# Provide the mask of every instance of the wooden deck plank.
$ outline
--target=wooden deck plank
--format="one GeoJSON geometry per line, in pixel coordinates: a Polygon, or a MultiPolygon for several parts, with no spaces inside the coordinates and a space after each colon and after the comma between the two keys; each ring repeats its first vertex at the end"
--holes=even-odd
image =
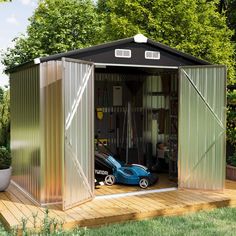
{"type": "Polygon", "coordinates": [[[37,218],[39,218],[39,220],[43,220],[44,216],[44,215],[40,208],[37,207],[32,205],[32,202],[26,200],[28,199],[22,198],[24,197],[20,195],[14,194],[12,190],[11,189],[11,193],[10,191],[5,193],[9,200],[13,201],[18,208],[23,211],[26,218],[28,218],[33,221],[33,215],[36,214],[37,214],[37,218]],[[30,202],[30,204],[28,203],[30,202]]]}
{"type": "MultiPolygon", "coordinates": [[[[126,200],[122,200],[121,198],[117,199],[118,198],[113,198],[111,199],[106,199],[107,201],[111,203],[111,204],[116,206],[119,212],[122,212],[131,213],[135,212],[135,210],[129,207],[126,200]]],[[[97,199],[98,203],[100,200],[101,199],[97,199]]]]}
{"type": "Polygon", "coordinates": [[[213,193],[210,194],[210,195],[204,192],[198,192],[194,193],[189,191],[187,192],[190,199],[198,199],[203,201],[207,201],[209,202],[219,200],[227,200],[228,198],[228,197],[224,195],[220,195],[213,193]]]}
{"type": "MultiPolygon", "coordinates": [[[[117,198],[96,198],[92,201],[73,208],[63,212],[60,205],[50,207],[49,212],[50,217],[56,218],[59,221],[64,222],[64,228],[72,228],[78,226],[93,226],[129,220],[136,220],[140,219],[166,215],[178,215],[201,210],[213,209],[213,208],[225,206],[236,206],[236,182],[230,181],[226,181],[226,189],[223,191],[207,191],[185,190],[180,189],[173,191],[147,194],[131,196],[125,196],[117,198]]],[[[39,212],[39,219],[42,220],[45,212],[45,208],[37,206],[15,188],[12,184],[6,193],[0,193],[0,219],[7,228],[12,227],[21,223],[21,217],[28,217],[30,218],[28,227],[32,227],[34,219],[29,217],[32,212],[39,212]]],[[[117,193],[122,190],[121,186],[120,186],[109,191],[117,193]]]]}
{"type": "Polygon", "coordinates": [[[176,199],[178,202],[188,205],[190,205],[188,204],[192,205],[196,204],[200,202],[201,203],[205,203],[209,201],[208,199],[203,199],[205,200],[198,198],[200,197],[196,194],[195,193],[194,198],[190,193],[186,194],[185,192],[178,192],[174,194],[170,192],[170,193],[167,194],[167,197],[171,197],[176,199]]]}
{"type": "Polygon", "coordinates": [[[90,212],[86,211],[79,206],[80,207],[75,207],[66,211],[66,213],[75,217],[76,219],[77,220],[81,218],[83,220],[94,218],[94,215],[90,212]]]}
{"type": "Polygon", "coordinates": [[[140,212],[145,211],[149,211],[155,208],[159,208],[160,210],[160,206],[153,204],[152,204],[148,202],[142,198],[139,197],[141,196],[138,196],[134,197],[125,199],[126,202],[127,200],[131,203],[134,204],[139,207],[139,210],[140,212]]]}
{"type": "Polygon", "coordinates": [[[8,187],[9,192],[13,194],[15,197],[15,201],[21,204],[26,207],[26,211],[30,211],[29,216],[30,214],[33,219],[33,215],[37,215],[37,219],[36,226],[40,224],[44,218],[45,213],[45,209],[39,207],[34,205],[34,203],[26,197],[15,188],[11,185],[10,185],[9,189],[8,187]]]}
{"type": "Polygon", "coordinates": [[[156,199],[151,198],[149,195],[140,195],[142,196],[138,196],[143,199],[147,202],[153,205],[154,205],[155,208],[159,208],[162,209],[167,207],[167,206],[156,199]]]}
{"type": "MultiPolygon", "coordinates": [[[[31,212],[31,216],[29,213],[29,218],[30,216],[33,220],[33,214],[37,214],[38,221],[41,223],[40,221],[44,220],[46,208],[44,207],[35,206],[33,202],[25,196],[19,191],[11,185],[10,185],[8,189],[10,193],[14,194],[19,201],[21,201],[31,212]]],[[[63,222],[71,219],[76,220],[70,217],[72,216],[66,216],[65,213],[60,210],[62,206],[58,205],[52,205],[47,207],[49,210],[49,217],[54,218],[56,218],[59,222],[63,222]]],[[[15,199],[16,200],[17,202],[17,199],[15,199]]]]}
{"type": "Polygon", "coordinates": [[[13,215],[17,215],[18,222],[21,222],[23,220],[27,220],[27,226],[32,227],[33,227],[33,223],[32,219],[28,217],[26,207],[23,205],[25,204],[19,205],[15,202],[14,202],[13,198],[9,199],[7,195],[7,193],[4,193],[0,192],[0,199],[2,199],[2,202],[6,207],[13,215]]]}
{"type": "Polygon", "coordinates": [[[1,221],[6,228],[9,229],[15,226],[20,224],[18,223],[20,223],[15,215],[10,212],[8,208],[7,208],[3,202],[4,201],[0,201],[0,217],[1,221]]]}
{"type": "Polygon", "coordinates": [[[57,219],[60,223],[69,221],[74,220],[76,220],[70,215],[69,215],[65,212],[61,210],[57,210],[51,209],[49,207],[49,217],[57,219]]]}
{"type": "Polygon", "coordinates": [[[150,197],[152,199],[156,200],[156,201],[161,203],[165,205],[167,207],[173,207],[173,206],[177,207],[181,207],[187,205],[185,204],[184,204],[178,201],[176,197],[172,197],[167,195],[167,193],[161,193],[159,194],[151,194],[150,197]]]}

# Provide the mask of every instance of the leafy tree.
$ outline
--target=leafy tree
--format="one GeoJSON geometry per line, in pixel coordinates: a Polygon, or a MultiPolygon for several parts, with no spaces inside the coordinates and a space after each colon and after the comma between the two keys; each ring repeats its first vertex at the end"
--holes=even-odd
{"type": "Polygon", "coordinates": [[[232,83],[234,79],[234,49],[231,40],[233,33],[227,26],[226,21],[226,17],[218,12],[218,5],[219,1],[193,0],[160,0],[156,1],[142,0],[98,0],[98,12],[103,15],[104,22],[103,26],[104,34],[104,41],[113,40],[132,36],[138,32],[142,33],[148,37],[165,44],[213,63],[220,64],[225,64],[228,68],[229,82],[232,83]]]}
{"type": "Polygon", "coordinates": [[[220,0],[219,5],[219,12],[222,13],[222,12],[227,10],[228,2],[227,0],[220,0]]]}
{"type": "Polygon", "coordinates": [[[4,89],[0,87],[0,104],[2,104],[4,95],[4,89]]]}
{"type": "MultiPolygon", "coordinates": [[[[231,29],[236,30],[236,0],[229,0],[228,5],[227,12],[228,20],[228,24],[231,29]]],[[[236,41],[236,32],[234,32],[233,41],[236,41]]]]}
{"type": "Polygon", "coordinates": [[[219,6],[223,7],[225,1],[215,0],[160,0],[156,1],[144,0],[97,0],[97,12],[92,0],[41,0],[34,14],[30,19],[30,24],[27,30],[27,36],[22,36],[16,39],[16,44],[14,48],[8,50],[3,59],[3,63],[9,68],[37,57],[89,46],[99,43],[132,36],[139,32],[155,40],[195,56],[216,64],[224,64],[228,66],[229,83],[233,83],[235,74],[234,67],[234,48],[230,40],[234,32],[227,27],[225,14],[219,14],[219,6]]]}
{"type": "Polygon", "coordinates": [[[100,31],[98,18],[94,4],[92,0],[40,0],[38,6],[33,15],[29,20],[30,23],[27,29],[27,35],[23,36],[23,35],[15,39],[15,48],[8,48],[8,49],[4,57],[3,62],[6,66],[7,69],[37,57],[48,55],[94,45],[100,40],[99,33],[100,31]]]}
{"type": "MultiPolygon", "coordinates": [[[[234,152],[235,152],[234,156],[236,156],[236,108],[236,90],[232,90],[234,91],[228,91],[227,96],[228,107],[227,112],[227,140],[234,148],[234,152]]],[[[226,14],[228,18],[227,20],[229,28],[230,28],[234,30],[234,34],[232,38],[232,40],[234,43],[235,46],[236,40],[236,0],[228,0],[227,3],[227,9],[226,14]]]]}
{"type": "Polygon", "coordinates": [[[9,90],[5,90],[5,91],[1,88],[0,87],[0,91],[3,91],[3,94],[0,105],[0,146],[4,146],[8,148],[9,150],[10,144],[10,95],[9,90]]]}
{"type": "MultiPolygon", "coordinates": [[[[227,141],[233,148],[234,156],[236,157],[236,90],[231,90],[233,91],[228,91],[227,96],[228,103],[227,112],[227,141]]],[[[230,158],[231,159],[229,156],[228,159],[230,158]]]]}

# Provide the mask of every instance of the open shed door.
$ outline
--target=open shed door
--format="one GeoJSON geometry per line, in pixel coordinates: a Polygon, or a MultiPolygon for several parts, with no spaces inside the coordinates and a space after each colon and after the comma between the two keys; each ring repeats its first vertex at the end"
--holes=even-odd
{"type": "Polygon", "coordinates": [[[94,196],[94,132],[94,81],[94,67],[93,63],[66,58],[62,58],[62,65],[63,70],[62,77],[62,86],[64,101],[64,149],[63,172],[63,208],[64,210],[92,199],[94,196]]]}
{"type": "Polygon", "coordinates": [[[178,171],[179,187],[184,188],[219,190],[224,188],[226,155],[225,151],[226,141],[226,68],[222,66],[213,65],[215,66],[188,66],[179,68],[179,114],[178,163],[178,171]]]}

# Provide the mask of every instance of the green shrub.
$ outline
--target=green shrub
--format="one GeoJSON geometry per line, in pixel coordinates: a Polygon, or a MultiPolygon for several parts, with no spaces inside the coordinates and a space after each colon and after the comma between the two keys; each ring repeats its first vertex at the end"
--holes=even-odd
{"type": "Polygon", "coordinates": [[[236,167],[236,153],[232,154],[234,155],[228,157],[227,160],[227,164],[231,165],[236,167]]]}
{"type": "Polygon", "coordinates": [[[10,149],[10,95],[9,90],[3,90],[0,86],[0,146],[4,146],[10,149]]]}
{"type": "Polygon", "coordinates": [[[235,147],[236,147],[236,90],[232,90],[234,91],[228,91],[227,96],[228,109],[227,110],[227,141],[232,145],[235,147]]]}
{"type": "Polygon", "coordinates": [[[8,149],[4,147],[0,147],[0,170],[3,169],[8,169],[11,165],[11,157],[10,153],[8,149]]]}
{"type": "Polygon", "coordinates": [[[36,213],[32,213],[33,221],[33,228],[28,228],[28,226],[29,218],[22,218],[21,220],[21,224],[13,228],[8,232],[5,231],[1,225],[1,221],[0,224],[0,236],[15,236],[19,235],[26,236],[59,236],[57,235],[66,236],[85,236],[87,231],[87,228],[76,227],[76,228],[71,230],[67,230],[63,229],[63,222],[49,216],[49,209],[45,208],[45,213],[43,219],[39,219],[38,216],[38,212],[36,213]]]}

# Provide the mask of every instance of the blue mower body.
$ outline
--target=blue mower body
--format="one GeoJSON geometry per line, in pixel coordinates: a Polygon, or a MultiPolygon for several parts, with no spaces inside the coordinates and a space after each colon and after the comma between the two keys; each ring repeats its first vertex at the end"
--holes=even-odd
{"type": "MultiPolygon", "coordinates": [[[[145,188],[155,183],[158,179],[157,175],[154,174],[149,171],[148,168],[142,165],[134,164],[129,165],[125,165],[120,162],[110,155],[106,156],[103,156],[103,160],[106,164],[107,165],[111,167],[112,173],[115,179],[114,178],[114,183],[118,183],[130,185],[138,185],[142,188],[145,188]]],[[[105,183],[109,185],[113,185],[112,181],[111,184],[106,183],[106,177],[105,179],[105,183]]],[[[110,172],[109,175],[111,175],[110,172]]]]}

